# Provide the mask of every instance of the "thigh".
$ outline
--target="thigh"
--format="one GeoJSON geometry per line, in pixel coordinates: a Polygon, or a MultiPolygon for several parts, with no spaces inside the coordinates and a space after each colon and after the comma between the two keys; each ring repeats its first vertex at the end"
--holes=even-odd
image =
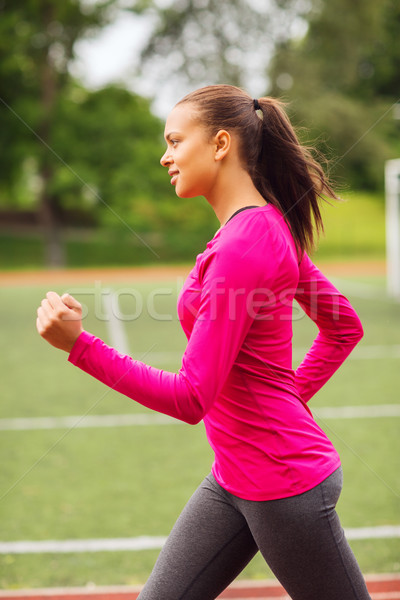
{"type": "Polygon", "coordinates": [[[140,600],[214,600],[241,571],[257,552],[257,547],[244,518],[232,505],[228,496],[210,475],[204,481],[189,501],[176,523],[162,550],[151,575],[139,597],[140,600]]]}
{"type": "Polygon", "coordinates": [[[266,561],[293,600],[366,600],[370,599],[361,571],[344,535],[335,507],[342,487],[342,476],[340,468],[314,489],[298,496],[269,502],[249,503],[242,508],[258,546],[266,561]]]}

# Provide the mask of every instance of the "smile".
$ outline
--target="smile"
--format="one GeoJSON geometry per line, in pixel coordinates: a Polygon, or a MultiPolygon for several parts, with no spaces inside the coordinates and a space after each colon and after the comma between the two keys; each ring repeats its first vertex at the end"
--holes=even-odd
{"type": "Polygon", "coordinates": [[[171,179],[171,185],[174,185],[176,183],[179,172],[177,171],[169,171],[168,174],[170,175],[171,179]]]}

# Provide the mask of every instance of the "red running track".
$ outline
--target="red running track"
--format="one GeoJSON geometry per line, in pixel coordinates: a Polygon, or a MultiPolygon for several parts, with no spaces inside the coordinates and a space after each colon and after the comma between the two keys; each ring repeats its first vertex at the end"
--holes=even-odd
{"type": "MultiPolygon", "coordinates": [[[[23,590],[0,590],[0,600],[136,600],[140,591],[140,587],[94,587],[80,588],[58,588],[23,590]]],[[[238,581],[233,584],[219,596],[219,600],[255,600],[260,599],[267,600],[282,599],[290,600],[284,589],[275,581],[238,581]]],[[[367,586],[373,600],[400,600],[400,574],[386,574],[384,575],[372,575],[366,576],[367,586]]]]}

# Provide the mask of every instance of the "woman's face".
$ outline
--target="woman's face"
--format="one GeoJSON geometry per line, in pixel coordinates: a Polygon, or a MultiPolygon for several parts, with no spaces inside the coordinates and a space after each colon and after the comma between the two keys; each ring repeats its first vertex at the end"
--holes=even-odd
{"type": "Polygon", "coordinates": [[[175,186],[176,194],[180,197],[193,197],[201,195],[207,197],[215,184],[215,180],[217,173],[217,162],[215,158],[216,145],[200,122],[193,117],[195,109],[193,104],[183,104],[175,107],[167,118],[165,129],[165,139],[167,143],[167,148],[160,161],[162,166],[168,167],[168,172],[171,177],[171,184],[175,186]]]}

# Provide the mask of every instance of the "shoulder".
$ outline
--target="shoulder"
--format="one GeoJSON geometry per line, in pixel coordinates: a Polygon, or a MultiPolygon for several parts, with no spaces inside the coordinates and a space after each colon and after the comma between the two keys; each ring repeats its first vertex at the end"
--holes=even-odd
{"type": "Polygon", "coordinates": [[[268,255],[280,255],[284,247],[294,245],[292,237],[282,214],[273,205],[265,205],[267,206],[247,210],[242,212],[237,215],[223,227],[221,228],[219,237],[215,246],[223,252],[234,255],[238,254],[252,260],[256,260],[260,256],[265,260],[268,255]]]}
{"type": "Polygon", "coordinates": [[[207,274],[217,276],[230,273],[234,277],[240,277],[243,281],[247,280],[255,282],[274,275],[277,270],[281,268],[282,262],[295,255],[295,250],[292,238],[282,215],[272,206],[267,206],[241,212],[220,229],[208,245],[201,258],[199,272],[201,276],[207,274]]]}

